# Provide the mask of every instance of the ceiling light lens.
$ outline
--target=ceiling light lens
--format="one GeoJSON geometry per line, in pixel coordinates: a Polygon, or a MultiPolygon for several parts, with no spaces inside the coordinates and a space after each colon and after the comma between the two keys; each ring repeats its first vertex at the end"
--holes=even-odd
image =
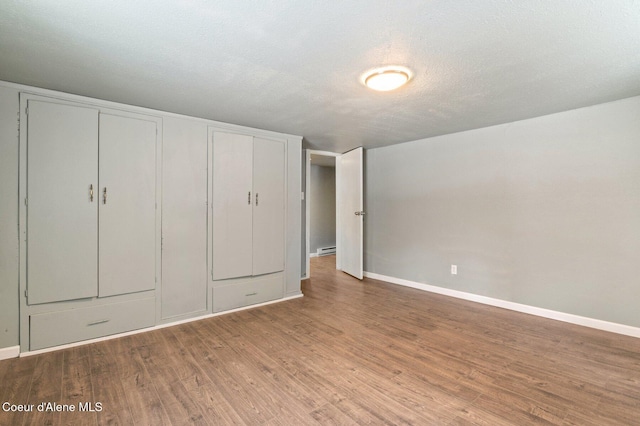
{"type": "Polygon", "coordinates": [[[401,69],[390,69],[387,68],[375,70],[367,75],[364,80],[365,85],[373,90],[382,91],[388,91],[393,90],[407,83],[410,77],[409,73],[401,69]]]}

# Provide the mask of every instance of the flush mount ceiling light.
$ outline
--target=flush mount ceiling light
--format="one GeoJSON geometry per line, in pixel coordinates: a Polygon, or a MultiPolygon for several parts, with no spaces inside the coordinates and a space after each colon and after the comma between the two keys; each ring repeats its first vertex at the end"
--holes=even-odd
{"type": "Polygon", "coordinates": [[[412,75],[411,71],[407,68],[400,66],[387,66],[373,69],[363,74],[361,78],[362,83],[373,90],[380,91],[390,91],[396,89],[405,84],[411,79],[412,75]]]}

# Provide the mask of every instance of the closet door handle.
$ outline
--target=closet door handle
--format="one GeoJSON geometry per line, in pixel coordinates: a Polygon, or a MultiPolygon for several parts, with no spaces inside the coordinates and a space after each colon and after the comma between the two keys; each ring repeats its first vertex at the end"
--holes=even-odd
{"type": "Polygon", "coordinates": [[[255,203],[257,207],[259,203],[258,197],[258,193],[256,193],[255,198],[256,202],[255,200],[255,203]]]}
{"type": "Polygon", "coordinates": [[[107,200],[107,189],[108,188],[104,187],[103,194],[103,204],[106,204],[107,200]]]}
{"type": "Polygon", "coordinates": [[[94,193],[93,186],[94,185],[90,184],[89,192],[90,198],[90,202],[93,202],[94,198],[94,193]]]}
{"type": "Polygon", "coordinates": [[[251,203],[251,191],[249,191],[248,194],[248,205],[252,204],[251,203]]]}

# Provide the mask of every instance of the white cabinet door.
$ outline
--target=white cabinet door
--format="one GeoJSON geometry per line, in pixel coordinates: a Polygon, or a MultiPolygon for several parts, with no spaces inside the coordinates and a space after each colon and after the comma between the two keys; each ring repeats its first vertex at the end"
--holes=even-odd
{"type": "Polygon", "coordinates": [[[253,138],[249,136],[219,132],[213,132],[213,189],[212,258],[213,280],[252,275],[252,202],[253,198],[252,179],[253,157],[253,138]]]}
{"type": "Polygon", "coordinates": [[[254,138],[253,157],[253,189],[255,193],[254,197],[253,220],[253,275],[259,275],[284,270],[284,260],[285,176],[285,148],[283,142],[258,138],[254,138]]]}
{"type": "Polygon", "coordinates": [[[99,146],[100,158],[99,174],[100,188],[98,199],[100,204],[99,215],[99,297],[150,290],[155,289],[156,235],[156,123],[140,119],[106,114],[100,114],[99,146]]]}
{"type": "Polygon", "coordinates": [[[98,141],[98,111],[94,109],[39,101],[28,100],[27,143],[27,235],[27,276],[28,304],[35,304],[97,296],[97,271],[98,141]],[[91,187],[94,194],[91,201],[91,187]]]}

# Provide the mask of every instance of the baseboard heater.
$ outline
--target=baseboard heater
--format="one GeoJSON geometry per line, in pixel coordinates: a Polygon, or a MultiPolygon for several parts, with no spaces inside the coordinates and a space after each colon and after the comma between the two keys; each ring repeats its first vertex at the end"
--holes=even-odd
{"type": "Polygon", "coordinates": [[[322,256],[330,254],[335,254],[336,252],[336,246],[329,246],[331,247],[326,247],[318,248],[317,251],[317,256],[322,256]]]}

